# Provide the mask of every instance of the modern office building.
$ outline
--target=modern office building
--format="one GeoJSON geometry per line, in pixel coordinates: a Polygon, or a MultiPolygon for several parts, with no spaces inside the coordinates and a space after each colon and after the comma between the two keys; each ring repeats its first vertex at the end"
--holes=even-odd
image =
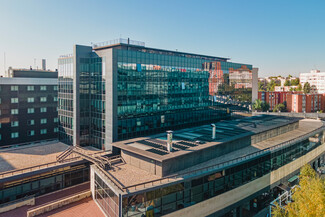
{"type": "Polygon", "coordinates": [[[324,160],[324,153],[325,149],[324,138],[324,125],[322,121],[276,116],[263,115],[239,120],[220,122],[211,126],[209,125],[171,132],[117,142],[112,145],[119,150],[123,160],[110,165],[104,168],[97,165],[91,165],[91,185],[92,197],[106,216],[121,216],[125,217],[140,216],[232,216],[240,217],[255,214],[264,208],[283,191],[296,183],[299,170],[304,164],[310,163],[316,170],[324,160]]]}
{"type": "MultiPolygon", "coordinates": [[[[88,46],[75,45],[72,55],[60,56],[59,61],[59,116],[60,120],[59,135],[60,141],[70,145],[90,145],[101,149],[110,150],[113,142],[152,134],[210,123],[230,117],[229,103],[224,104],[215,100],[217,95],[239,93],[234,90],[227,91],[225,87],[229,86],[229,70],[236,70],[244,67],[248,71],[253,70],[252,65],[233,63],[226,58],[173,51],[145,47],[144,42],[120,39],[88,46]]],[[[246,98],[251,102],[252,96],[252,87],[246,98]]]]}
{"type": "Polygon", "coordinates": [[[43,78],[13,77],[9,78],[5,77],[0,77],[0,146],[14,145],[22,143],[29,143],[37,141],[53,139],[57,139],[58,135],[58,117],[57,106],[58,102],[57,91],[58,86],[57,78],[43,78]]]}

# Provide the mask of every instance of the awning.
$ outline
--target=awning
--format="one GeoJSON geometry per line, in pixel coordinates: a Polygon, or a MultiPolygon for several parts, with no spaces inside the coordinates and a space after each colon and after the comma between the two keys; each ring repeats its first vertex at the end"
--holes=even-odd
{"type": "Polygon", "coordinates": [[[294,176],[289,179],[288,178],[288,182],[292,183],[293,182],[297,180],[298,179],[299,179],[298,175],[296,175],[294,176]]]}

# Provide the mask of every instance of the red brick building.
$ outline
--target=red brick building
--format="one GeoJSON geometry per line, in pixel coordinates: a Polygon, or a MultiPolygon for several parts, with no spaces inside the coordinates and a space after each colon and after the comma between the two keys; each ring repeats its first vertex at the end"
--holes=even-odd
{"type": "Polygon", "coordinates": [[[272,92],[260,91],[262,92],[258,92],[258,98],[262,101],[267,102],[270,106],[270,110],[273,110],[276,105],[282,103],[286,102],[287,106],[287,111],[290,112],[307,112],[305,113],[316,112],[321,110],[325,111],[325,94],[305,94],[301,92],[278,92],[270,91],[272,92]]]}

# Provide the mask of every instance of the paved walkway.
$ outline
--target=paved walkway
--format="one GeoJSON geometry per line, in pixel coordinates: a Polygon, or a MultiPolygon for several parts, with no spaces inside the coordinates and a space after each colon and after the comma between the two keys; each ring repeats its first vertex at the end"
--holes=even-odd
{"type": "Polygon", "coordinates": [[[46,213],[36,216],[39,217],[105,217],[101,210],[100,209],[97,205],[92,199],[91,196],[90,198],[86,198],[82,200],[62,207],[46,213]]]}
{"type": "Polygon", "coordinates": [[[35,198],[35,205],[33,206],[25,206],[9,211],[4,213],[0,213],[0,217],[26,217],[27,215],[27,210],[33,207],[41,205],[49,202],[52,201],[72,195],[77,193],[83,191],[90,189],[90,184],[88,181],[87,183],[83,183],[75,186],[63,189],[44,195],[35,198]]]}

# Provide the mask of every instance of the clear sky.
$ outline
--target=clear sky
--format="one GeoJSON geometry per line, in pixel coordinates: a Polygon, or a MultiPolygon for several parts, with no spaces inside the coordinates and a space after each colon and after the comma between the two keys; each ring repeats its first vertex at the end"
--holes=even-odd
{"type": "Polygon", "coordinates": [[[298,74],[302,72],[307,72],[315,68],[325,71],[325,1],[273,0],[266,1],[262,0],[199,0],[195,1],[189,0],[147,0],[117,0],[113,1],[105,0],[93,0],[89,1],[77,0],[0,0],[0,75],[4,73],[4,52],[6,56],[6,68],[12,66],[16,68],[33,66],[36,58],[36,65],[40,67],[42,58],[46,58],[48,68],[53,69],[57,68],[58,55],[72,53],[73,44],[80,44],[89,45],[93,42],[100,42],[122,37],[146,42],[146,46],[174,50],[226,57],[230,57],[233,62],[248,63],[260,68],[259,76],[298,74]]]}

